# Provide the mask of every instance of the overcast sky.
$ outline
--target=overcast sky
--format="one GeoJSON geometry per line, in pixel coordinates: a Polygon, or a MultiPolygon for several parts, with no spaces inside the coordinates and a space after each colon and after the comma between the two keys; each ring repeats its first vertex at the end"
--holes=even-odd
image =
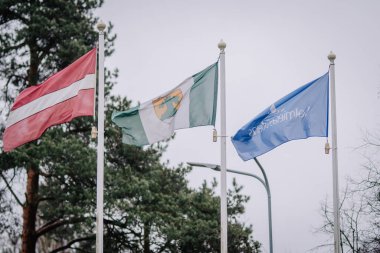
{"type": "MultiPolygon", "coordinates": [[[[105,61],[108,68],[116,67],[121,71],[114,92],[126,96],[136,104],[153,98],[173,88],[188,77],[196,73],[217,60],[219,52],[217,45],[221,38],[227,43],[226,54],[227,132],[230,137],[242,126],[271,104],[300,86],[326,73],[329,65],[327,56],[331,49],[336,53],[336,77],[339,173],[340,189],[344,189],[346,176],[357,177],[364,173],[360,166],[365,162],[355,147],[361,145],[364,132],[379,130],[380,52],[380,0],[298,0],[278,1],[236,0],[232,1],[200,0],[156,0],[124,1],[108,0],[96,14],[106,22],[111,21],[118,36],[115,55],[105,61]]],[[[268,175],[272,196],[274,252],[287,253],[306,252],[316,246],[326,243],[327,237],[314,233],[315,229],[323,224],[319,209],[325,198],[332,199],[332,157],[324,154],[325,138],[311,138],[287,143],[259,157],[268,175]]],[[[173,165],[188,161],[220,164],[220,143],[212,143],[212,126],[177,131],[176,138],[171,143],[165,156],[173,165]]],[[[244,186],[244,193],[252,197],[241,220],[254,226],[254,238],[263,243],[263,252],[269,252],[268,239],[267,201],[264,187],[252,178],[237,176],[238,182],[244,186]]],[[[239,158],[230,141],[227,143],[227,167],[261,175],[253,161],[244,162],[239,158]]],[[[197,188],[205,179],[209,181],[215,176],[219,182],[219,173],[196,167],[189,176],[190,185],[197,188]]],[[[216,129],[220,128],[218,112],[216,129]]],[[[229,186],[234,175],[228,175],[229,186]]],[[[320,252],[329,252],[325,249],[320,252]]]]}

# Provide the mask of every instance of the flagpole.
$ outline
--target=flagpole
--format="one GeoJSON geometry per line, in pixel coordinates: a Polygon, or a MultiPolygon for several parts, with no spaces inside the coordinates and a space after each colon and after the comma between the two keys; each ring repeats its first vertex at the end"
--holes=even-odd
{"type": "Polygon", "coordinates": [[[227,253],[228,246],[227,245],[227,206],[226,175],[227,177],[226,168],[226,103],[225,80],[225,53],[224,49],[226,48],[226,43],[222,40],[218,43],[218,47],[220,50],[220,83],[221,81],[220,88],[221,114],[221,205],[220,209],[221,213],[220,220],[221,218],[221,253],[227,253]]]}
{"type": "Polygon", "coordinates": [[[337,135],[336,110],[336,104],[335,81],[335,67],[334,60],[336,59],[336,55],[331,51],[327,58],[330,60],[330,65],[329,69],[330,77],[331,101],[331,120],[332,142],[332,149],[333,183],[333,201],[334,223],[334,253],[340,253],[340,228],[339,205],[339,197],[338,174],[338,170],[337,135]]]}
{"type": "Polygon", "coordinates": [[[101,20],[97,25],[99,32],[99,49],[98,47],[99,59],[98,84],[98,135],[97,158],[97,204],[96,211],[97,209],[96,222],[96,253],[103,253],[103,203],[104,181],[104,31],[106,26],[101,20]]]}

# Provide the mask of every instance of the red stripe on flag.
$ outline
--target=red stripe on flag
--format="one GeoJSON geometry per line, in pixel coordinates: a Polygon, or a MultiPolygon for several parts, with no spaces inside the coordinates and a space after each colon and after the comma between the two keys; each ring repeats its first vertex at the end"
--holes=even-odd
{"type": "Polygon", "coordinates": [[[94,89],[80,90],[78,95],[72,98],[48,108],[25,119],[11,126],[4,131],[3,140],[4,146],[3,148],[5,152],[10,151],[19,146],[26,143],[37,139],[44,133],[46,129],[52,126],[68,122],[79,116],[89,116],[93,115],[94,105],[94,89]]]}
{"type": "Polygon", "coordinates": [[[46,81],[39,85],[33,86],[26,89],[20,93],[12,107],[11,111],[16,109],[36,99],[45,95],[69,86],[73,83],[84,78],[87,74],[95,74],[96,64],[96,47],[71,64],[64,69],[49,77],[46,81]]]}

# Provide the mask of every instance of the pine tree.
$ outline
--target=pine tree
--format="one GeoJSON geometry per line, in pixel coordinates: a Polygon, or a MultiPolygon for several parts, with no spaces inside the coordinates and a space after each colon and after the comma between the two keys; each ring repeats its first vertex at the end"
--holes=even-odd
{"type": "MultiPolygon", "coordinates": [[[[68,1],[62,0],[42,1],[2,0],[0,6],[0,79],[4,81],[0,98],[0,102],[3,108],[0,118],[4,119],[16,95],[19,91],[39,83],[55,72],[65,67],[93,47],[97,39],[97,34],[93,28],[97,20],[93,17],[92,10],[101,6],[103,1],[85,0],[68,1]]],[[[22,221],[22,252],[34,253],[36,249],[37,239],[47,230],[39,231],[36,227],[39,206],[46,200],[41,193],[40,183],[44,174],[44,168],[49,161],[45,159],[50,152],[49,148],[54,145],[47,143],[56,135],[57,130],[48,134],[42,139],[26,145],[9,154],[2,153],[0,158],[2,178],[7,186],[11,189],[11,184],[6,177],[10,171],[26,171],[27,177],[26,181],[25,200],[17,196],[14,190],[10,191],[23,210],[22,221]]],[[[68,126],[65,132],[74,131],[84,133],[88,132],[89,124],[74,124],[68,126]]],[[[4,131],[4,122],[1,123],[0,132],[4,131]]],[[[114,38],[109,39],[111,46],[114,38]]]]}
{"type": "MultiPolygon", "coordinates": [[[[120,130],[109,120],[113,110],[127,110],[131,102],[126,98],[110,95],[117,72],[106,71],[106,90],[105,161],[104,252],[219,252],[219,199],[214,193],[215,184],[210,187],[205,184],[199,189],[191,189],[185,177],[191,169],[181,166],[172,167],[160,161],[167,143],[159,143],[147,148],[142,148],[122,144],[120,130]]],[[[90,117],[82,117],[65,124],[51,128],[38,140],[20,147],[9,153],[0,153],[0,184],[8,191],[0,190],[0,217],[9,217],[13,214],[16,219],[0,219],[0,233],[9,232],[12,238],[18,238],[17,212],[12,213],[14,202],[22,207],[22,252],[61,252],[67,250],[74,252],[94,252],[95,242],[96,174],[96,143],[90,139],[90,131],[93,121],[90,117]],[[25,198],[19,195],[17,179],[23,179],[26,175],[25,198]]],[[[40,1],[2,0],[0,4],[0,72],[0,106],[5,109],[0,112],[0,134],[4,129],[4,118],[19,91],[43,81],[48,76],[65,67],[93,47],[98,37],[94,29],[97,19],[93,17],[92,10],[101,6],[103,2],[91,0],[60,0],[40,1]]],[[[240,193],[241,188],[236,185],[230,194],[229,213],[229,252],[259,252],[260,245],[251,236],[252,228],[238,222],[238,216],[244,213],[244,204],[249,200],[240,193]]],[[[111,54],[115,36],[110,37],[110,29],[107,33],[106,56],[111,54]]],[[[17,240],[11,244],[17,246],[17,240]]]]}

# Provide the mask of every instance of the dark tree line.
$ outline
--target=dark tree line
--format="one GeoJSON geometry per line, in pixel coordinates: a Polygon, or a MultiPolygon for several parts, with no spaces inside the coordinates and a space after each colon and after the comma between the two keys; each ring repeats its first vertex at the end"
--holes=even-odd
{"type": "MultiPolygon", "coordinates": [[[[90,131],[94,123],[92,117],[83,117],[66,124],[50,128],[39,140],[24,145],[9,153],[0,152],[0,244],[3,252],[68,252],[94,252],[95,242],[96,172],[96,143],[90,139],[90,131]]],[[[106,252],[219,252],[219,200],[214,191],[216,184],[209,185],[205,183],[198,189],[191,189],[186,179],[189,168],[182,166],[172,167],[159,161],[168,144],[160,143],[144,149],[122,144],[120,131],[109,121],[112,110],[126,110],[131,103],[127,98],[110,95],[118,72],[106,70],[106,98],[105,155],[105,196],[104,217],[105,231],[104,240],[106,252]]],[[[90,0],[0,0],[0,107],[0,136],[4,130],[4,121],[16,96],[21,90],[41,82],[53,73],[65,67],[93,47],[98,39],[94,28],[97,20],[91,12],[102,5],[104,1],[90,0]]],[[[229,193],[229,252],[260,252],[260,244],[252,238],[252,227],[239,222],[239,215],[244,214],[244,205],[249,199],[240,193],[241,187],[234,181],[234,187],[229,193]]],[[[108,24],[106,44],[106,57],[112,54],[116,37],[112,32],[112,24],[108,24]]]]}

